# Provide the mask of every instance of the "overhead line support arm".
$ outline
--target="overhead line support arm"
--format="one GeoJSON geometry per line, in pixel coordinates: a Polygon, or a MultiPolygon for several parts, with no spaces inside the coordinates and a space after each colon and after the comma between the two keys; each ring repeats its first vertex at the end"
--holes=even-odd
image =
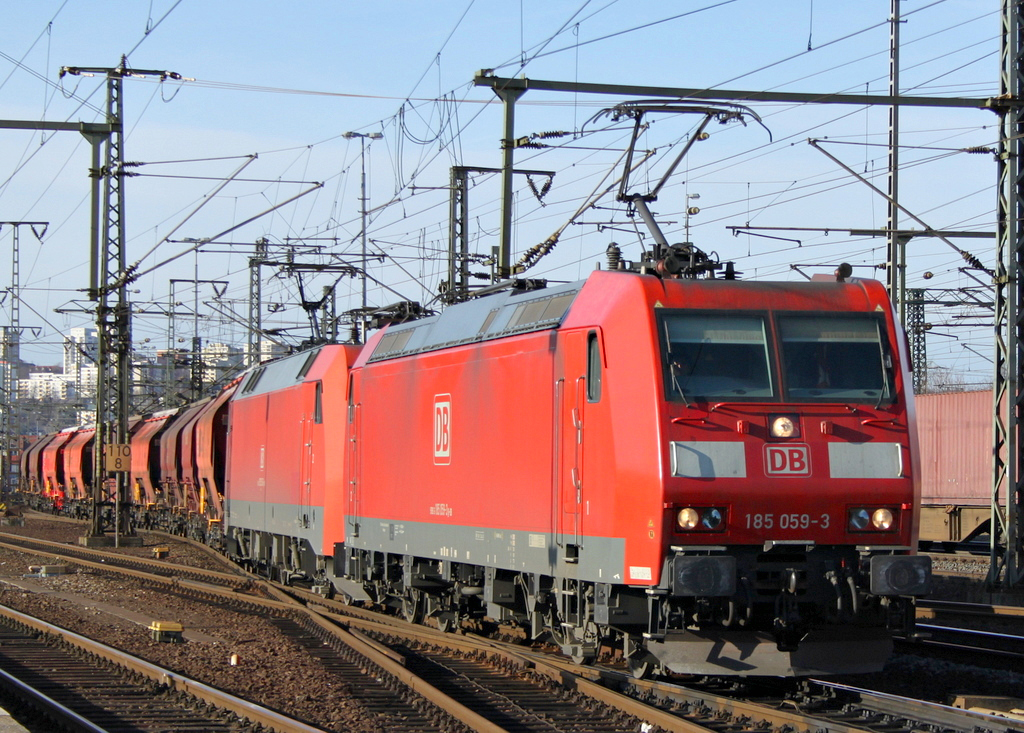
{"type": "Polygon", "coordinates": [[[984,98],[950,98],[903,96],[775,92],[698,88],[682,88],[552,81],[520,78],[507,78],[492,76],[486,69],[474,75],[474,85],[479,86],[489,86],[496,91],[524,93],[533,90],[645,97],[797,103],[867,105],[875,105],[991,109],[996,112],[1001,108],[1015,105],[1017,101],[1006,97],[984,98]]]}

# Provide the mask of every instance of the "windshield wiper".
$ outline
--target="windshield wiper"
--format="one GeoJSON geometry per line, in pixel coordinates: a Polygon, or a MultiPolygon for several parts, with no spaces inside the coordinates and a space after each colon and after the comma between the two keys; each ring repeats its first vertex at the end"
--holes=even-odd
{"type": "Polygon", "coordinates": [[[688,408],[691,406],[687,399],[685,390],[681,386],[678,378],[676,365],[670,361],[669,363],[671,380],[673,389],[682,398],[684,405],[688,408]]]}

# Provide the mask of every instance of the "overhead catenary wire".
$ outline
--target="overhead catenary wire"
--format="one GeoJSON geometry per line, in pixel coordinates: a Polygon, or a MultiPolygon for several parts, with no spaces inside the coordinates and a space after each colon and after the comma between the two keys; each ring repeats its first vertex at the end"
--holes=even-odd
{"type": "MultiPolygon", "coordinates": [[[[416,151],[407,161],[409,175],[398,176],[400,185],[395,186],[397,194],[381,206],[402,207],[403,211],[408,206],[409,213],[419,212],[420,216],[439,218],[433,212],[441,213],[445,202],[435,203],[438,197],[424,192],[412,190],[412,183],[419,178],[422,185],[423,172],[436,162],[445,158],[462,160],[460,156],[454,154],[456,141],[464,139],[459,132],[468,129],[468,125],[460,125],[456,117],[457,111],[467,109],[465,104],[475,104],[479,106],[488,106],[494,102],[486,99],[486,104],[481,104],[481,100],[466,99],[464,95],[456,94],[446,99],[440,93],[437,98],[422,103],[432,105],[434,109],[406,108],[407,121],[414,121],[416,128],[413,132],[420,138],[421,142],[414,143],[408,140],[410,153],[412,144],[422,145],[424,150],[416,151]],[[439,112],[436,108],[439,104],[450,105],[450,110],[439,112]],[[414,198],[417,202],[410,205],[414,198]]],[[[375,231],[380,227],[386,226],[389,233],[404,229],[410,238],[407,246],[414,248],[419,240],[412,234],[423,228],[410,220],[404,227],[400,222],[396,225],[387,222],[394,218],[382,211],[372,217],[371,228],[375,231]]],[[[306,220],[296,222],[298,212],[293,213],[291,226],[297,231],[321,231],[330,225],[325,218],[319,221],[312,208],[304,209],[306,220]]],[[[695,179],[711,175],[716,168],[713,164],[702,167],[696,166],[687,176],[695,179]]],[[[474,211],[487,211],[493,208],[493,203],[488,196],[474,200],[474,211]]],[[[524,206],[522,212],[517,215],[517,222],[523,222],[527,216],[531,216],[535,213],[524,206]]],[[[594,7],[592,2],[584,11],[575,17],[578,22],[594,7]]],[[[580,201],[576,201],[571,207],[566,203],[564,207],[568,214],[580,201]]],[[[471,2],[468,8],[462,9],[463,15],[476,7],[471,2]]],[[[814,192],[813,187],[808,187],[803,193],[809,196],[814,192]]],[[[821,28],[816,26],[816,38],[822,33],[821,28]]],[[[449,32],[449,39],[453,38],[454,28],[449,32]]],[[[544,51],[550,51],[554,45],[548,45],[544,51]]],[[[831,190],[826,184],[821,190],[831,190]]],[[[713,210],[713,206],[705,206],[706,210],[713,210]]],[[[427,71],[434,67],[428,64],[427,71]]],[[[554,166],[564,171],[561,165],[554,166]]],[[[335,227],[339,234],[344,233],[335,227]]],[[[786,203],[786,198],[779,203],[786,203]]],[[[564,200],[564,196],[557,199],[564,200]]]]}

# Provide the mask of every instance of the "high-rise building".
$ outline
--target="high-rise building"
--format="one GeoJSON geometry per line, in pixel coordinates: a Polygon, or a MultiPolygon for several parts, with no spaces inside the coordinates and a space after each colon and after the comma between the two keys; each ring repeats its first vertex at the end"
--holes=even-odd
{"type": "Polygon", "coordinates": [[[54,400],[65,401],[71,399],[74,395],[74,384],[66,375],[49,372],[32,372],[28,378],[18,380],[18,398],[24,400],[54,400]]]}
{"type": "Polygon", "coordinates": [[[269,340],[264,339],[259,341],[259,362],[269,361],[289,354],[289,349],[285,346],[269,340]]]}
{"type": "MultiPolygon", "coordinates": [[[[198,370],[204,392],[222,386],[241,373],[244,367],[245,353],[243,349],[226,343],[213,342],[202,345],[197,358],[186,349],[160,350],[153,355],[133,354],[131,373],[131,408],[134,413],[143,414],[184,404],[199,397],[201,393],[193,391],[194,367],[198,370]]],[[[97,363],[99,346],[97,328],[75,327],[64,336],[63,366],[45,367],[26,366],[25,371],[15,383],[18,400],[29,403],[39,418],[35,422],[49,425],[52,421],[42,419],[50,408],[62,408],[61,419],[68,422],[73,408],[82,424],[95,419],[95,402],[99,372],[97,363]]],[[[261,361],[285,355],[287,348],[263,340],[260,345],[261,361]]]]}
{"type": "Polygon", "coordinates": [[[240,373],[244,364],[244,351],[240,348],[226,344],[213,342],[204,344],[201,351],[202,371],[203,384],[207,386],[229,380],[240,373]]]}
{"type": "Polygon", "coordinates": [[[70,378],[73,382],[75,393],[80,399],[93,399],[96,393],[98,350],[98,330],[94,328],[73,327],[64,340],[64,375],[70,378]]]}

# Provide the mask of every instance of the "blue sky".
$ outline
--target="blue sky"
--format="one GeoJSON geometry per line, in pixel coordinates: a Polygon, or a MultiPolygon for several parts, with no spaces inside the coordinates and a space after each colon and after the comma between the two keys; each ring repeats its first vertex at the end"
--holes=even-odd
{"type": "MultiPolygon", "coordinates": [[[[856,3],[721,1],[423,2],[339,3],[43,0],[10,4],[0,36],[0,118],[99,121],[105,93],[102,78],[58,77],[61,66],[115,67],[125,53],[131,68],[175,71],[189,81],[125,80],[126,158],[143,163],[126,187],[127,259],[153,271],[133,283],[136,347],[143,353],[167,346],[168,319],[146,313],[168,307],[171,280],[224,280],[219,312],[246,313],[251,242],[265,236],[279,253],[286,244],[324,247],[311,261],[352,262],[360,243],[360,140],[342,137],[347,130],[384,135],[366,148],[370,215],[370,274],[388,287],[369,286],[370,304],[432,300],[446,268],[449,166],[499,166],[502,111],[490,91],[470,84],[476,70],[494,68],[497,75],[566,81],[822,93],[886,93],[888,72],[889,0],[856,3]],[[211,237],[313,186],[323,187],[225,236],[225,244],[155,267],[189,246],[161,240],[211,237]],[[252,153],[258,155],[232,183],[217,189],[252,153]],[[198,214],[187,215],[215,191],[198,214]]],[[[711,137],[695,146],[654,207],[673,242],[688,238],[754,278],[800,278],[790,265],[821,273],[848,259],[859,275],[883,277],[884,240],[850,236],[843,230],[885,227],[885,201],[805,141],[828,137],[828,150],[884,190],[887,111],[883,108],[756,104],[771,135],[756,124],[711,127],[711,137]],[[732,235],[729,226],[825,227],[831,231],[765,232],[785,239],[732,235]]],[[[517,107],[517,136],[555,130],[568,132],[545,149],[520,151],[517,165],[555,173],[550,192],[539,202],[524,179],[517,179],[513,258],[563,227],[560,245],[527,275],[569,281],[589,273],[613,239],[634,259],[642,244],[623,208],[608,195],[570,225],[571,216],[614,166],[629,136],[622,126],[588,119],[621,99],[529,91],[517,107]]],[[[58,362],[60,332],[91,320],[73,311],[86,285],[89,148],[80,134],[4,131],[0,153],[0,220],[51,221],[41,244],[27,229],[21,233],[22,325],[41,328],[40,335],[26,334],[23,357],[37,363],[58,362]]],[[[967,155],[958,149],[995,145],[997,117],[988,111],[903,110],[901,202],[934,228],[991,232],[994,226],[995,168],[991,155],[967,155]]],[[[901,89],[912,95],[986,97],[998,92],[998,3],[973,0],[903,1],[901,89]]],[[[929,307],[929,358],[978,386],[990,379],[991,329],[983,326],[987,311],[929,307]]],[[[911,241],[908,286],[951,290],[978,284],[957,253],[939,241],[911,241]]],[[[657,178],[698,120],[690,115],[658,115],[641,144],[655,153],[634,179],[638,188],[657,178]]],[[[294,341],[309,335],[294,279],[265,272],[266,323],[284,328],[294,341]]],[[[178,283],[174,296],[185,313],[197,305],[199,334],[208,341],[245,341],[236,324],[216,314],[212,286],[178,283]]],[[[473,250],[485,255],[496,242],[499,190],[494,176],[474,176],[470,197],[473,250]]],[[[346,277],[337,283],[339,312],[360,304],[360,282],[346,277]]],[[[994,244],[974,239],[957,242],[991,266],[994,244]]],[[[11,227],[0,229],[0,272],[10,273],[11,227]]],[[[304,279],[305,292],[317,294],[335,278],[304,279]]],[[[191,335],[192,319],[185,316],[174,327],[191,335]]]]}

